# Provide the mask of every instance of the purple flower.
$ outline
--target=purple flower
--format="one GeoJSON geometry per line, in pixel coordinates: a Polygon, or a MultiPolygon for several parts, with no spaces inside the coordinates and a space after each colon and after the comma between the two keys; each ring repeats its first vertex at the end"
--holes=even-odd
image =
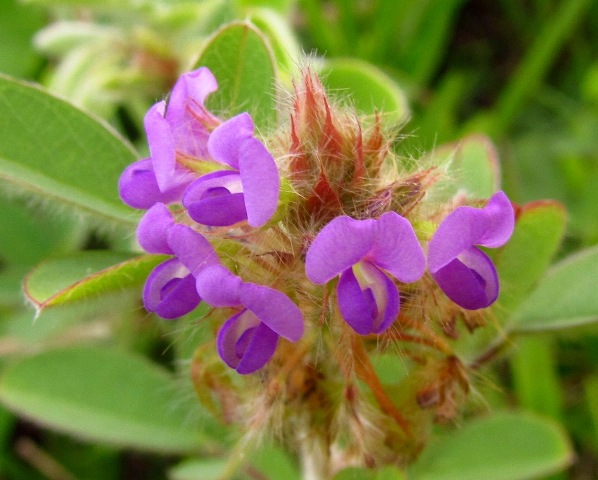
{"type": "Polygon", "coordinates": [[[250,374],[263,367],[274,354],[280,335],[292,342],[299,340],[303,334],[303,316],[298,307],[283,293],[272,288],[244,281],[221,266],[211,266],[202,271],[197,277],[197,291],[206,302],[215,307],[235,307],[241,310],[227,320],[218,333],[217,346],[219,354],[226,364],[241,374],[250,374]]]}
{"type": "Polygon", "coordinates": [[[180,200],[184,189],[197,176],[177,162],[177,156],[204,160],[207,156],[207,142],[211,128],[220,123],[218,119],[206,110],[204,104],[206,97],[217,89],[216,80],[207,68],[203,67],[181,76],[173,88],[167,104],[163,101],[154,104],[144,117],[144,124],[149,144],[150,158],[138,161],[127,168],[123,173],[119,181],[119,190],[122,201],[135,208],[147,209],[156,202],[169,203],[180,200]]]}
{"type": "Polygon", "coordinates": [[[276,211],[280,187],[280,179],[275,161],[263,144],[253,136],[254,128],[251,118],[248,113],[242,113],[228,120],[215,129],[208,139],[207,146],[211,158],[222,165],[223,169],[203,176],[193,182],[186,191],[183,197],[183,204],[188,210],[190,216],[198,223],[211,226],[229,226],[246,219],[252,227],[259,227],[265,224],[276,211]]]}
{"type": "Polygon", "coordinates": [[[340,274],[337,290],[338,306],[343,317],[356,332],[363,335],[383,332],[393,323],[399,312],[400,302],[398,289],[387,273],[405,283],[414,282],[422,276],[425,270],[425,256],[411,225],[407,220],[394,212],[388,212],[376,219],[356,220],[346,216],[337,217],[327,224],[318,234],[309,248],[306,258],[306,275],[313,283],[324,284],[340,274]]]}
{"type": "Polygon", "coordinates": [[[143,298],[145,308],[149,311],[154,312],[163,318],[170,319],[179,317],[193,310],[200,303],[201,298],[197,293],[195,285],[195,277],[200,271],[208,266],[219,264],[219,260],[212,246],[204,237],[187,226],[175,224],[170,212],[164,204],[158,203],[149,209],[141,220],[137,230],[137,237],[140,245],[149,253],[175,255],[175,258],[169,259],[155,267],[149,276],[144,287],[143,298]]]}
{"type": "Polygon", "coordinates": [[[460,207],[447,216],[438,228],[429,244],[428,264],[430,272],[439,286],[452,301],[464,308],[472,310],[488,307],[497,299],[499,291],[499,281],[495,267],[490,258],[475,245],[493,248],[500,247],[508,241],[514,229],[514,212],[511,204],[504,192],[500,191],[492,196],[484,208],[460,207]]]}
{"type": "Polygon", "coordinates": [[[135,162],[127,167],[119,178],[118,186],[120,197],[124,203],[134,208],[141,209],[148,209],[156,203],[163,203],[167,204],[175,202],[181,198],[186,184],[176,186],[164,192],[160,191],[153,168],[151,159],[147,158],[135,162]]]}

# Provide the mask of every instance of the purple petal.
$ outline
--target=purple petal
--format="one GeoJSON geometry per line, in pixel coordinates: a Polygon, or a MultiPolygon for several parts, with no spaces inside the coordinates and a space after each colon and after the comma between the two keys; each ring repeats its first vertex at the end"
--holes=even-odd
{"type": "Polygon", "coordinates": [[[243,188],[239,174],[233,171],[218,171],[203,176],[189,186],[183,197],[183,204],[187,209],[190,216],[198,223],[211,226],[228,226],[247,219],[244,196],[242,192],[243,188]]]}
{"type": "Polygon", "coordinates": [[[178,183],[174,177],[176,163],[175,146],[170,127],[163,115],[164,114],[165,102],[161,101],[152,106],[145,116],[144,121],[144,125],[149,146],[153,167],[158,185],[161,191],[168,190],[178,183]]]}
{"type": "Polygon", "coordinates": [[[204,115],[209,115],[207,119],[209,122],[213,118],[204,108],[205,99],[210,94],[216,91],[218,87],[216,79],[208,68],[201,67],[194,71],[183,74],[176,82],[169,97],[166,115],[167,119],[171,125],[181,125],[187,123],[190,118],[190,113],[195,113],[195,119],[204,115]]]}
{"type": "Polygon", "coordinates": [[[447,216],[437,229],[429,244],[428,263],[430,272],[434,273],[446,265],[453,260],[464,251],[470,248],[482,239],[489,226],[489,217],[480,209],[469,207],[459,207],[447,216]]]}
{"type": "Polygon", "coordinates": [[[195,279],[183,265],[176,259],[170,259],[157,266],[149,276],[144,287],[143,298],[145,308],[150,312],[154,312],[163,318],[170,319],[176,318],[186,314],[193,310],[199,303],[201,299],[198,295],[195,288],[195,279]]]}
{"type": "Polygon", "coordinates": [[[254,314],[247,310],[243,310],[226,321],[218,333],[217,344],[218,353],[226,364],[241,374],[250,374],[262,368],[270,359],[274,353],[277,345],[278,337],[272,330],[258,320],[254,314]]]}
{"type": "Polygon", "coordinates": [[[177,224],[172,227],[168,233],[167,242],[172,251],[177,257],[194,276],[207,267],[219,264],[219,259],[214,249],[210,243],[205,237],[188,226],[177,224]]]}
{"type": "Polygon", "coordinates": [[[251,311],[265,324],[277,334],[293,342],[297,341],[302,337],[304,328],[302,312],[285,294],[272,288],[252,283],[244,283],[240,290],[240,300],[242,305],[251,311]]]}
{"type": "Polygon", "coordinates": [[[196,289],[200,296],[209,304],[215,307],[235,307],[241,305],[240,293],[242,288],[243,282],[240,277],[236,276],[224,267],[219,265],[204,268],[197,276],[196,289]]]}
{"type": "Polygon", "coordinates": [[[358,334],[365,335],[373,333],[379,334],[389,328],[398,316],[400,305],[399,293],[393,282],[382,272],[376,267],[363,261],[360,265],[362,278],[361,283],[357,278],[352,267],[342,273],[337,287],[337,299],[340,311],[344,319],[358,334]]]}
{"type": "Polygon", "coordinates": [[[207,145],[210,156],[218,162],[227,165],[237,170],[239,169],[239,159],[245,142],[252,138],[254,128],[252,120],[248,113],[241,113],[218,126],[209,137],[207,145]]]}
{"type": "Polygon", "coordinates": [[[174,253],[167,241],[168,235],[170,230],[174,225],[174,221],[172,215],[167,206],[161,203],[155,203],[145,214],[140,221],[137,230],[137,239],[141,247],[146,251],[150,253],[161,254],[172,254],[174,253]]]}
{"type": "Polygon", "coordinates": [[[445,294],[455,303],[466,309],[474,310],[487,307],[497,299],[499,291],[499,283],[496,270],[490,258],[478,248],[472,247],[464,252],[439,270],[433,273],[433,277],[445,294]]]}
{"type": "Polygon", "coordinates": [[[499,247],[505,244],[509,239],[513,233],[515,221],[513,208],[510,201],[504,192],[500,191],[491,197],[488,203],[483,210],[489,219],[489,227],[481,239],[476,244],[491,248],[499,247]]]}
{"type": "Polygon", "coordinates": [[[210,197],[189,206],[189,215],[197,222],[203,225],[214,226],[229,226],[247,219],[244,197],[242,193],[228,194],[216,197],[210,197]]]}
{"type": "Polygon", "coordinates": [[[368,260],[387,271],[400,281],[407,283],[413,282],[421,278],[425,271],[426,261],[423,250],[411,225],[408,220],[394,212],[387,212],[377,219],[377,227],[376,236],[373,248],[367,256],[368,260]]]}
{"type": "Polygon", "coordinates": [[[155,203],[159,201],[162,195],[159,189],[150,159],[143,159],[128,166],[121,175],[118,182],[118,186],[120,197],[124,203],[134,208],[141,209],[148,209],[155,203]]]}
{"type": "Polygon", "coordinates": [[[306,273],[309,280],[317,284],[323,284],[345,271],[362,259],[370,250],[374,244],[376,236],[376,221],[372,219],[362,220],[356,220],[346,216],[341,216],[332,220],[319,232],[309,248],[306,257],[306,273]]]}
{"type": "Polygon", "coordinates": [[[259,140],[252,138],[242,144],[242,150],[239,157],[239,170],[243,187],[245,207],[247,212],[247,219],[249,224],[254,227],[259,227],[265,224],[274,214],[277,208],[280,188],[280,180],[278,170],[273,157],[259,140]]]}
{"type": "Polygon", "coordinates": [[[157,202],[167,204],[179,202],[187,185],[186,183],[175,185],[170,189],[163,192],[160,191],[153,168],[151,159],[143,159],[128,166],[124,171],[119,180],[119,190],[120,196],[124,203],[134,208],[143,209],[148,209],[157,202]]]}
{"type": "Polygon", "coordinates": [[[203,160],[208,157],[207,144],[211,128],[221,122],[204,107],[205,100],[209,94],[217,90],[217,83],[209,69],[204,67],[182,75],[175,85],[168,100],[165,117],[171,129],[176,152],[203,160]]]}

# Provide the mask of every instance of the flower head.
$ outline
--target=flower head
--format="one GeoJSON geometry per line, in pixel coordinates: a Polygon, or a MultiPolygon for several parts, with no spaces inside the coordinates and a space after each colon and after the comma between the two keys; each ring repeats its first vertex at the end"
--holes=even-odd
{"type": "Polygon", "coordinates": [[[508,241],[514,229],[514,212],[511,204],[504,192],[500,191],[492,196],[484,208],[460,207],[447,216],[438,228],[430,242],[428,260],[429,270],[439,286],[452,301],[464,308],[472,310],[488,307],[497,299],[499,291],[499,280],[493,261],[476,245],[492,248],[500,247],[508,241]]]}
{"type": "Polygon", "coordinates": [[[228,319],[218,333],[217,345],[219,354],[226,364],[241,374],[251,373],[263,367],[269,360],[275,351],[279,335],[292,342],[299,340],[303,334],[303,316],[299,308],[283,293],[272,288],[244,281],[221,266],[212,266],[202,271],[197,277],[197,291],[206,302],[215,307],[236,307],[240,311],[228,319]]]}
{"type": "Polygon", "coordinates": [[[210,132],[220,121],[205,109],[204,102],[208,95],[217,89],[217,83],[211,72],[204,67],[182,75],[176,83],[167,103],[163,101],[154,104],[143,119],[150,150],[150,158],[139,161],[131,165],[124,171],[119,180],[119,190],[121,198],[125,203],[135,208],[147,209],[156,202],[169,203],[179,201],[184,190],[195,177],[192,171],[184,167],[177,161],[177,157],[192,159],[205,159],[207,155],[207,142],[210,132]]]}
{"type": "Polygon", "coordinates": [[[318,234],[309,248],[306,258],[306,275],[313,283],[323,284],[340,275],[337,287],[337,297],[339,308],[343,317],[356,332],[363,335],[383,332],[393,323],[399,313],[400,303],[398,289],[386,273],[405,283],[414,282],[422,276],[425,270],[425,256],[411,225],[407,220],[394,212],[388,212],[376,219],[356,220],[346,216],[337,217],[326,225],[318,234]]]}
{"type": "Polygon", "coordinates": [[[264,225],[276,211],[280,187],[280,180],[276,164],[272,156],[261,142],[254,137],[254,125],[248,113],[242,113],[225,122],[215,129],[208,139],[207,148],[212,159],[222,165],[223,169],[203,176],[193,182],[187,190],[183,198],[183,205],[188,209],[190,217],[201,224],[212,226],[228,226],[246,219],[251,226],[256,227],[264,225]]]}

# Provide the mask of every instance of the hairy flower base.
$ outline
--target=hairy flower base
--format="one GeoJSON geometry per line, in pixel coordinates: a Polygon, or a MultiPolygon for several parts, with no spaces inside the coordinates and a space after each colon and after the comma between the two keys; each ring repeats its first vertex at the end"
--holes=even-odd
{"type": "Polygon", "coordinates": [[[126,168],[119,181],[120,195],[128,205],[147,210],[137,228],[137,241],[146,252],[171,256],[149,275],[142,295],[146,309],[169,320],[190,313],[203,301],[213,308],[202,321],[216,333],[215,344],[198,348],[193,363],[193,377],[201,399],[212,412],[217,400],[227,421],[237,420],[261,433],[276,430],[286,439],[315,437],[323,457],[334,451],[345,453],[344,464],[406,464],[419,453],[434,421],[448,421],[457,415],[469,390],[469,371],[453,350],[453,340],[460,335],[457,319],[473,324],[498,297],[499,281],[495,265],[483,249],[502,247],[514,231],[514,212],[504,192],[494,194],[482,209],[464,205],[450,211],[455,202],[475,204],[464,195],[444,205],[428,200],[426,188],[444,178],[428,164],[403,172],[379,117],[366,130],[351,112],[341,111],[328,101],[320,82],[309,71],[295,88],[290,124],[273,133],[273,152],[258,137],[248,112],[223,120],[205,110],[205,100],[218,86],[208,69],[201,68],[180,77],[167,102],[157,102],[146,115],[145,124],[151,156],[126,168]],[[372,359],[382,351],[395,372],[409,372],[383,381],[372,359]],[[253,381],[241,382],[226,375],[258,373],[253,381]],[[224,373],[215,366],[218,356],[229,369],[224,373]],[[396,173],[382,166],[397,165],[396,173]],[[430,236],[428,225],[437,226],[430,236]]]}

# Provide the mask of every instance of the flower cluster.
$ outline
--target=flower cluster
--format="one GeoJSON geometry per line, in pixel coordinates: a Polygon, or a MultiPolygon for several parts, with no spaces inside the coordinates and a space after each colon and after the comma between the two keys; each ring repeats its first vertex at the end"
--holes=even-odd
{"type": "Polygon", "coordinates": [[[226,269],[221,263],[216,251],[206,236],[212,227],[230,226],[246,221],[250,227],[260,227],[269,221],[277,207],[280,185],[276,163],[264,145],[255,137],[252,119],[246,112],[223,122],[205,108],[205,98],[217,89],[216,80],[208,69],[202,68],[181,77],[175,85],[168,101],[155,104],[146,115],[144,123],[149,144],[150,156],[131,165],[123,173],[119,182],[119,191],[123,201],[134,208],[148,209],[138,225],[137,238],[140,245],[148,253],[173,255],[170,259],[157,266],[147,279],[143,294],[144,308],[164,318],[173,319],[189,313],[203,300],[215,307],[237,307],[241,310],[227,321],[218,333],[218,351],[225,362],[240,373],[250,373],[262,367],[274,353],[279,335],[296,342],[303,334],[303,317],[297,306],[284,294],[268,287],[244,282],[226,269]]]}
{"type": "Polygon", "coordinates": [[[147,279],[143,296],[146,309],[164,318],[176,318],[192,311],[202,300],[215,308],[233,312],[223,320],[218,333],[217,350],[224,363],[243,375],[262,369],[275,354],[280,337],[295,343],[302,338],[306,321],[313,331],[325,321],[334,329],[339,317],[358,335],[382,334],[398,323],[405,300],[418,295],[426,270],[451,302],[466,311],[486,308],[497,300],[500,284],[492,259],[478,247],[495,248],[505,244],[514,229],[514,210],[504,192],[497,192],[482,208],[462,205],[447,213],[430,239],[413,228],[417,221],[440,217],[438,213],[417,219],[428,210],[416,208],[425,196],[425,171],[387,179],[383,163],[389,152],[378,120],[366,134],[358,123],[335,121],[326,97],[311,74],[306,75],[304,90],[296,91],[291,117],[289,143],[277,142],[277,161],[256,134],[250,114],[242,113],[224,121],[205,109],[206,97],[217,90],[216,80],[205,67],[180,77],[167,102],[159,102],[150,109],[144,121],[151,156],[126,168],[118,186],[122,200],[133,208],[146,209],[136,234],[140,245],[146,252],[171,255],[147,279]],[[290,191],[279,201],[282,181],[290,191]]]}

